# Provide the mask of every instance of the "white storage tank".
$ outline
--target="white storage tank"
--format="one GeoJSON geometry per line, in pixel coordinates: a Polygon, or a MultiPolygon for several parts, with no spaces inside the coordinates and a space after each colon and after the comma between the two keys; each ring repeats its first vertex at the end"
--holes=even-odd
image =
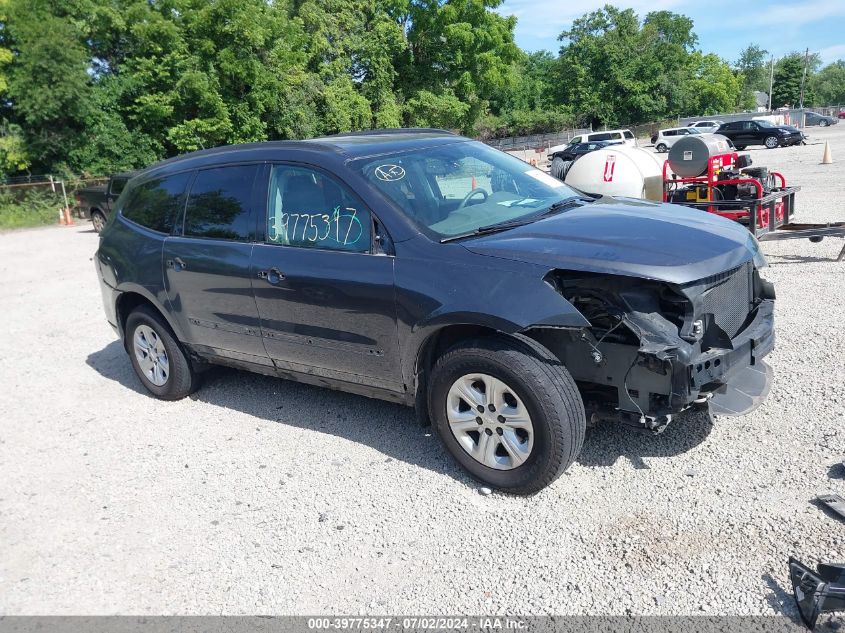
{"type": "Polygon", "coordinates": [[[663,161],[651,152],[641,148],[622,145],[613,145],[585,154],[573,163],[565,178],[566,183],[587,193],[613,196],[639,198],[657,201],[661,201],[663,192],[662,171],[663,161]]]}

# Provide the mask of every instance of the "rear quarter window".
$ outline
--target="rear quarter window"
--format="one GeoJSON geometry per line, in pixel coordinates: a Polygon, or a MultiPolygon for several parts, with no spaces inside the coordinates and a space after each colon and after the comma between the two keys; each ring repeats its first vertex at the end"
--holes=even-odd
{"type": "Polygon", "coordinates": [[[627,139],[633,139],[635,138],[634,134],[630,131],[625,131],[624,133],[624,137],[627,139]]]}
{"type": "Polygon", "coordinates": [[[119,213],[128,220],[143,227],[165,234],[171,233],[178,213],[191,172],[177,174],[141,183],[128,192],[119,213]]]}

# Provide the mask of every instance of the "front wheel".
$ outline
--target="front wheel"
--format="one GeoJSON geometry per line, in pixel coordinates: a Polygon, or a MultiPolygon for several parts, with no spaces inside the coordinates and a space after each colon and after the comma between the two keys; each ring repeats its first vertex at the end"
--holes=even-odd
{"type": "Polygon", "coordinates": [[[147,306],[140,306],[127,317],[125,329],[125,345],[135,371],[145,388],[155,397],[165,400],[175,400],[183,398],[194,391],[198,383],[198,375],[194,370],[188,357],[160,315],[147,306]]]}
{"type": "Polygon", "coordinates": [[[736,145],[735,148],[736,150],[741,151],[745,150],[747,146],[743,145],[736,145]]]}
{"type": "Polygon", "coordinates": [[[774,136],[769,136],[764,139],[764,145],[769,149],[773,149],[779,147],[779,139],[774,136]]]}
{"type": "Polygon", "coordinates": [[[571,375],[552,354],[530,339],[486,338],[466,342],[451,349],[439,359],[433,370],[429,388],[429,409],[436,432],[453,458],[475,478],[490,486],[515,494],[532,494],[551,484],[574,460],[582,447],[586,426],[586,418],[582,400],[571,375]]]}
{"type": "Polygon", "coordinates": [[[826,127],[829,125],[828,121],[824,120],[822,120],[819,122],[819,126],[822,127],[826,127]]]}

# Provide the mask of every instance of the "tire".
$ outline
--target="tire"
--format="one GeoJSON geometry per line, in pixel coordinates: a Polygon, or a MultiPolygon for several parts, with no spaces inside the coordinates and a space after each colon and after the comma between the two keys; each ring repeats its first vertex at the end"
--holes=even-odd
{"type": "Polygon", "coordinates": [[[187,396],[195,391],[199,382],[199,374],[194,371],[189,358],[163,318],[153,309],[148,306],[140,306],[131,312],[127,318],[124,330],[124,344],[136,374],[146,389],[157,398],[164,400],[177,400],[187,396]],[[155,362],[143,360],[146,358],[156,358],[155,362]]]}
{"type": "Polygon", "coordinates": [[[741,151],[745,150],[747,146],[743,145],[736,145],[735,148],[736,150],[741,151]]]}
{"type": "Polygon", "coordinates": [[[773,149],[778,147],[780,143],[779,144],[779,139],[775,136],[767,136],[764,140],[764,145],[769,149],[773,149]]]}
{"type": "Polygon", "coordinates": [[[822,119],[821,121],[820,119],[819,126],[822,127],[827,127],[829,124],[827,120],[822,119]]]}
{"type": "Polygon", "coordinates": [[[94,229],[97,233],[101,233],[105,227],[106,223],[106,219],[104,215],[99,211],[91,211],[91,221],[94,229]]]}
{"type": "Polygon", "coordinates": [[[439,359],[432,370],[428,393],[428,406],[433,426],[448,452],[471,476],[490,486],[513,494],[526,495],[535,493],[552,483],[576,458],[582,447],[586,428],[586,417],[582,400],[572,377],[560,361],[539,344],[525,337],[514,338],[492,337],[467,341],[452,348],[439,359]],[[479,450],[479,458],[473,457],[469,450],[479,450]],[[480,412],[476,407],[487,405],[487,410],[480,412]],[[481,441],[493,451],[484,451],[481,441]],[[493,467],[483,462],[482,455],[493,467]]]}
{"type": "Polygon", "coordinates": [[[663,153],[667,151],[668,149],[666,145],[662,143],[659,144],[655,146],[655,148],[658,153],[663,153]]]}
{"type": "Polygon", "coordinates": [[[560,157],[555,157],[550,167],[550,174],[554,177],[562,181],[564,181],[570,167],[573,161],[567,161],[560,157]]]}

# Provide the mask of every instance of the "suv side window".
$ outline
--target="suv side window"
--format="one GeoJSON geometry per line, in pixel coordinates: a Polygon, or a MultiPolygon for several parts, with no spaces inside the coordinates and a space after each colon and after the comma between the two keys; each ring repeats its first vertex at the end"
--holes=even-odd
{"type": "Polygon", "coordinates": [[[267,223],[267,242],[280,245],[364,253],[370,252],[372,219],[369,211],[360,199],[346,187],[322,172],[309,168],[287,165],[274,165],[271,172],[267,223]]]}
{"type": "Polygon", "coordinates": [[[174,225],[175,219],[182,202],[185,189],[190,178],[192,172],[185,172],[141,183],[129,193],[129,198],[120,211],[121,215],[127,219],[141,226],[161,233],[170,234],[174,225]]]}
{"type": "Polygon", "coordinates": [[[625,138],[630,140],[635,138],[634,134],[630,131],[626,131],[625,130],[624,135],[625,138]]]}
{"type": "Polygon", "coordinates": [[[186,237],[196,237],[216,239],[246,241],[250,239],[252,226],[251,215],[254,182],[259,169],[259,165],[239,165],[213,168],[198,171],[189,195],[184,218],[183,233],[186,237]]]}
{"type": "Polygon", "coordinates": [[[612,140],[613,136],[609,133],[600,133],[598,134],[594,134],[590,135],[590,141],[605,141],[612,140]]]}

